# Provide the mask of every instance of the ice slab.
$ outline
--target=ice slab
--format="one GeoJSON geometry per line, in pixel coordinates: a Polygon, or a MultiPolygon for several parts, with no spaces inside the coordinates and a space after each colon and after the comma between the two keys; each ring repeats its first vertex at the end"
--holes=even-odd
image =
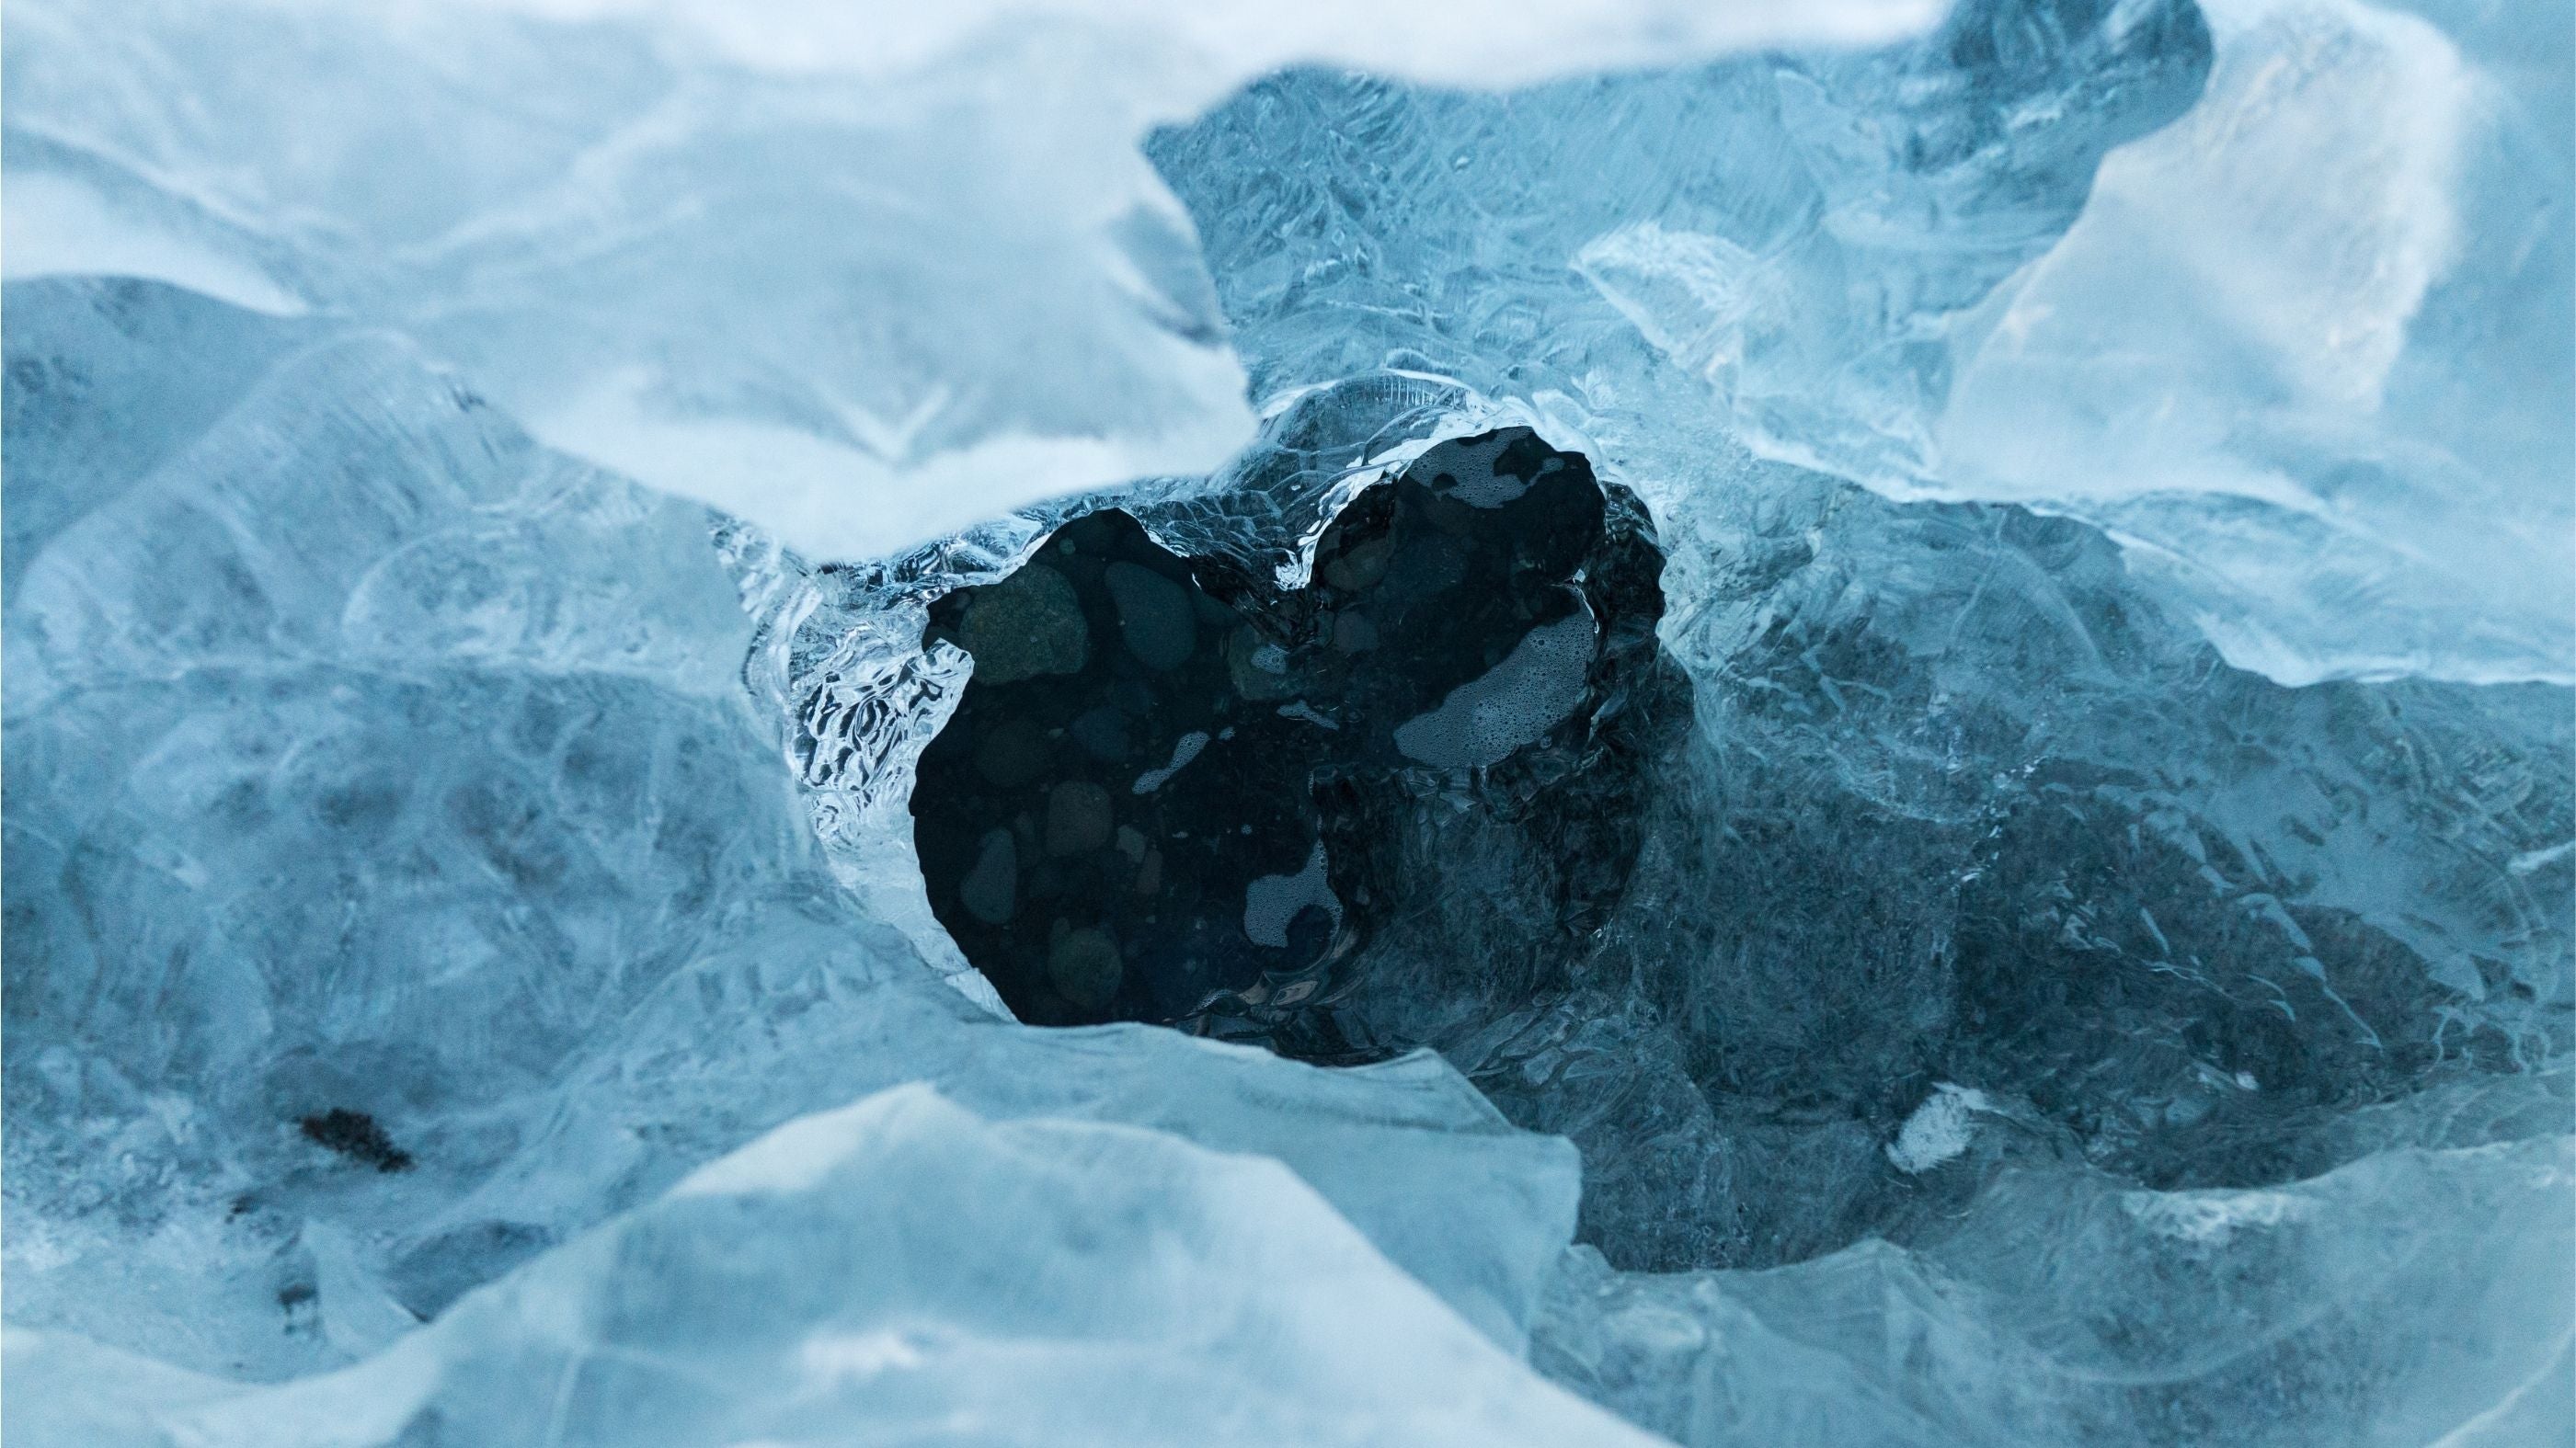
{"type": "Polygon", "coordinates": [[[297,343],[298,329],[220,302],[146,283],[26,287],[11,292],[6,344],[10,374],[5,406],[10,478],[5,515],[0,515],[0,588],[12,599],[43,544],[81,516],[106,504],[204,432],[297,343]],[[172,365],[178,356],[197,358],[191,365],[172,365]]]}
{"type": "Polygon", "coordinates": [[[2182,121],[2106,157],[2084,213],[2060,241],[1953,334],[1954,378],[1936,423],[1938,482],[1953,494],[2032,501],[2091,519],[2133,541],[2133,553],[2237,663],[2285,681],[2412,674],[2479,680],[2576,678],[2576,494],[2576,430],[2562,401],[2576,372],[2576,279],[2564,217],[2576,197],[2576,158],[2560,116],[2575,79],[2564,12],[2427,7],[2426,18],[2353,2],[2232,0],[2206,5],[2216,53],[2204,96],[2182,121]]]}
{"type": "Polygon", "coordinates": [[[927,1079],[986,1115],[1117,1119],[1289,1162],[1394,1260],[1496,1343],[1515,1345],[1574,1217],[1575,1161],[1565,1145],[1513,1131],[1456,1073],[1422,1055],[1343,1075],[1156,1032],[1028,1033],[969,1001],[832,879],[776,739],[741,684],[751,632],[711,514],[546,451],[401,339],[320,319],[273,323],[154,283],[51,280],[10,286],[10,506],[37,517],[7,616],[8,1250],[11,1319],[234,1378],[281,1378],[368,1354],[504,1269],[629,1207],[766,1129],[881,1087],[927,1079]]]}
{"type": "MultiPolygon", "coordinates": [[[[1537,1377],[1388,1262],[1307,1186],[1276,1162],[1212,1153],[1155,1131],[1062,1120],[992,1122],[918,1085],[796,1120],[693,1172],[658,1199],[528,1263],[371,1360],[333,1374],[206,1404],[167,1389],[149,1407],[119,1402],[51,1355],[48,1406],[86,1400],[104,1417],[149,1418],[163,1443],[386,1446],[430,1437],[488,1444],[689,1444],[896,1439],[1036,1444],[1230,1442],[1649,1444],[1653,1438],[1537,1377]]],[[[98,1441],[32,1433],[29,1443],[98,1441]]]]}
{"type": "Polygon", "coordinates": [[[1248,77],[1299,59],[1375,64],[1450,83],[1490,83],[1779,42],[1872,40],[1928,21],[1937,0],[1846,0],[1794,7],[1643,0],[1578,10],[1429,7],[1392,18],[1361,6],[995,3],[942,7],[448,5],[381,13],[320,4],[114,4],[34,0],[11,18],[5,154],[17,187],[7,220],[9,276],[121,273],[156,277],[258,310],[353,313],[416,338],[553,447],[753,520],[815,559],[871,557],[1052,494],[1219,466],[1254,426],[1190,225],[1136,147],[1147,125],[1189,117],[1248,77]]]}
{"type": "Polygon", "coordinates": [[[221,1370],[310,1352],[266,1278],[277,1243],[242,1194],[333,1159],[296,1126],[345,1110],[414,1145],[421,1114],[490,1107],[546,1082],[576,1045],[696,954],[741,945],[762,911],[831,917],[830,888],[799,805],[734,681],[750,630],[710,540],[711,515],[547,453],[397,338],[263,323],[156,284],[51,281],[10,287],[10,506],[48,524],[21,533],[6,623],[8,1002],[13,1313],[21,1323],[92,1313],[135,1329],[122,1344],[221,1370]]]}
{"type": "Polygon", "coordinates": [[[1654,1275],[1609,1273],[1587,1249],[1576,1249],[1539,1331],[1538,1357],[1551,1373],[1690,1448],[1737,1442],[1938,1445],[2062,1442],[2145,1444],[2209,1438],[2269,1444],[2554,1443],[2576,1425],[2565,1285],[2576,1258],[2567,1207],[2576,1159],[2564,1137],[2503,1147],[2388,1151],[2321,1178],[2260,1191],[2148,1193],[2072,1173],[2035,1171],[2000,1180],[1944,1241],[1909,1251],[1877,1241],[1773,1272],[1654,1275]]]}
{"type": "Polygon", "coordinates": [[[2378,7],[2339,0],[2039,7],[1986,1],[1959,6],[1929,38],[1856,55],[1786,55],[1484,98],[1316,73],[1277,78],[1154,142],[1153,153],[1198,223],[1257,403],[1385,366],[1441,376],[1558,419],[1644,491],[1661,471],[1680,489],[1735,444],[1905,498],[2009,500],[2090,520],[2124,540],[2133,565],[2236,664],[2284,682],[2407,675],[2474,681],[2576,679],[2570,476],[2576,473],[2570,212],[2576,169],[2560,114],[2576,80],[2576,37],[2562,8],[2378,7]]]}

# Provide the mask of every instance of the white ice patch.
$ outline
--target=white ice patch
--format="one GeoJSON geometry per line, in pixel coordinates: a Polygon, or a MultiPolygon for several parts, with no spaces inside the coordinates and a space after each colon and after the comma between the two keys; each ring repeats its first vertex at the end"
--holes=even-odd
{"type": "Polygon", "coordinates": [[[1141,773],[1131,787],[1133,794],[1141,796],[1155,791],[1198,757],[1210,740],[1204,731],[1189,731],[1176,740],[1169,762],[1165,766],[1141,773]]]}
{"type": "Polygon", "coordinates": [[[2425,292],[2456,251],[2455,160],[2475,106],[2475,79],[2449,40],[2425,23],[2334,0],[2233,0],[2208,7],[2219,50],[2203,101],[2178,124],[2105,157],[2088,208],[2050,255],[2035,263],[1960,377],[1943,430],[1951,473],[1980,496],[2019,498],[2177,490],[2292,495],[2259,461],[2243,457],[2218,403],[2257,399],[2325,425],[2374,413],[2425,292]],[[2079,445],[2119,463],[2068,472],[2064,460],[2079,445]]]}
{"type": "Polygon", "coordinates": [[[1673,363],[1702,377],[1730,400],[1747,350],[1746,333],[1797,304],[1771,263],[1724,237],[1663,227],[1650,220],[1608,231],[1584,246],[1571,265],[1673,363]]]}
{"type": "Polygon", "coordinates": [[[921,1346],[905,1333],[889,1330],[858,1333],[825,1333],[807,1340],[798,1352],[809,1383],[817,1390],[827,1391],[876,1378],[888,1372],[920,1368],[926,1359],[921,1346]]]}
{"type": "Polygon", "coordinates": [[[1256,944],[1277,948],[1288,945],[1287,929],[1299,913],[1310,906],[1326,911],[1338,927],[1343,909],[1328,885],[1324,845],[1317,841],[1303,870],[1293,875],[1266,875],[1253,880],[1247,887],[1243,926],[1245,935],[1256,944]]]}
{"type": "Polygon", "coordinates": [[[1901,1171],[1913,1176],[1961,1156],[1971,1144],[1975,1132],[1974,1113],[1992,1110],[1990,1099],[1980,1091],[1943,1082],[1917,1107],[1900,1129],[1897,1139],[1885,1148],[1889,1160],[1901,1171]]]}
{"type": "Polygon", "coordinates": [[[883,445],[874,417],[857,403],[843,403],[838,425],[823,430],[731,416],[706,400],[674,395],[668,373],[629,366],[589,379],[577,393],[559,398],[552,384],[499,357],[483,359],[475,375],[497,381],[496,391],[519,406],[531,434],[564,451],[598,461],[631,478],[755,521],[814,559],[877,557],[1031,503],[1148,476],[1202,472],[1219,465],[1239,447],[1252,415],[1238,404],[1244,378],[1230,356],[1191,357],[1181,344],[1157,344],[1174,355],[1155,360],[1175,392],[1188,394],[1190,416],[1145,432],[1099,437],[995,431],[971,443],[938,449],[883,445]]]}
{"type": "Polygon", "coordinates": [[[898,74],[945,59],[1001,31],[1034,27],[1101,26],[1167,38],[1174,73],[1112,77],[1122,89],[1173,94],[1193,82],[1218,88],[1302,61],[1349,67],[1452,87],[1513,87],[1581,71],[1678,64],[1697,56],[1774,46],[1871,44],[1929,26],[1948,8],[1941,0],[1806,0],[1798,5],[1697,3],[1693,0],[1604,0],[1500,6],[1468,0],[1442,0],[1392,7],[1370,0],[1314,0],[1288,6],[1249,0],[962,0],[935,6],[838,5],[799,0],[477,0],[499,6],[565,16],[653,15],[693,28],[738,63],[784,72],[828,72],[867,76],[898,74]]]}
{"type": "Polygon", "coordinates": [[[1581,703],[1596,636],[1595,621],[1586,606],[1566,617],[1530,630],[1505,659],[1486,674],[1453,690],[1436,710],[1401,724],[1394,732],[1394,743],[1403,754],[1423,763],[1444,768],[1488,767],[1561,722],[1581,703]]]}
{"type": "Polygon", "coordinates": [[[2122,1208],[2137,1222],[2170,1237],[2200,1245],[2223,1246],[2243,1231],[2273,1229],[2314,1216],[2316,1203],[2284,1191],[2253,1190],[2249,1191],[2131,1192],[2122,1195],[2122,1208]]]}

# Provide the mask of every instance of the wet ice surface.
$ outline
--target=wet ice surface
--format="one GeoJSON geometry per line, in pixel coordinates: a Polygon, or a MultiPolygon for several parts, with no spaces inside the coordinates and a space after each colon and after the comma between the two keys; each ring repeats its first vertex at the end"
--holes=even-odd
{"type": "MultiPolygon", "coordinates": [[[[1182,391],[1102,418],[1262,417],[1224,467],[1015,512],[1090,475],[1050,463],[971,504],[981,522],[908,551],[829,566],[604,467],[681,465],[659,433],[566,430],[530,383],[669,368],[646,399],[701,439],[748,418],[787,434],[851,441],[845,385],[971,380],[983,355],[931,349],[919,376],[872,373],[836,353],[835,314],[734,326],[800,287],[708,270],[730,231],[622,229],[640,197],[709,207],[833,136],[726,109],[743,73],[579,165],[557,120],[633,104],[673,62],[597,28],[599,47],[481,51],[424,93],[354,21],[342,48],[230,49],[165,17],[126,31],[12,7],[8,117],[13,276],[26,216],[89,224],[155,280],[13,281],[6,300],[6,1430],[33,1443],[832,1442],[2561,1443],[2576,1429],[2569,1257],[2575,710],[2566,686],[2566,16],[2433,4],[1967,5],[1924,39],[1527,86],[1506,96],[1296,70],[1255,84],[1132,159],[1063,176],[1185,206],[1115,256],[1177,258],[1211,297],[1136,331],[1123,308],[1017,318],[1182,391]],[[1258,1008],[1190,1023],[1286,1054],[1129,1023],[1042,1030],[1037,996],[971,969],[966,922],[1017,922],[1037,860],[1080,860],[1135,895],[1158,810],[1225,818],[1245,769],[1217,702],[1306,746],[1191,927],[1231,934],[1258,1008]],[[1394,481],[1467,438],[1525,436],[1609,485],[1604,539],[1652,540],[1605,594],[1597,551],[1476,598],[1512,601],[1508,627],[1453,608],[1425,635],[1341,605],[1373,589],[1371,539],[1406,535],[1394,481]],[[226,108],[216,72],[354,55],[332,107],[419,124],[517,87],[519,130],[418,153],[541,206],[405,210],[490,192],[353,188],[331,150],[276,152],[278,117],[226,108]],[[1103,765],[1047,807],[918,836],[942,749],[991,742],[982,689],[1063,693],[1069,717],[1025,751],[1103,765]],[[630,56],[533,90],[495,54],[630,56]],[[1094,720],[1079,689],[1137,683],[1176,703],[1094,720]],[[522,300],[558,299],[578,322],[524,355],[522,300]],[[421,274],[488,280],[463,314],[405,291],[421,274]],[[586,216],[638,249],[572,251],[586,216]],[[74,178],[109,221],[23,180],[74,178]],[[1250,379],[1247,411],[1199,363],[1250,379]]],[[[897,470],[1070,417],[1055,395],[966,387],[897,470]]],[[[1199,957],[1065,917],[1075,988],[1199,957]]],[[[782,206],[743,253],[893,235],[782,206]]],[[[1055,287],[1105,255],[1070,242],[997,296],[1055,287]]],[[[1510,508],[1519,472],[1450,470],[1459,503],[1510,508]]],[[[1053,979],[1056,910],[1021,958],[1053,979]]],[[[1189,1019],[1114,992],[1098,1015],[1189,1019]]]]}

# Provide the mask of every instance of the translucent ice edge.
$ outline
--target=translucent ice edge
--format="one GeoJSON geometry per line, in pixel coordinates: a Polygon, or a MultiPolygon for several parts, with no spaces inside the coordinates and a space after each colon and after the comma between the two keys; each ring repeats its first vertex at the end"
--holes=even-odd
{"type": "Polygon", "coordinates": [[[2130,567],[2239,665],[2285,683],[2411,676],[2486,682],[2576,679],[2576,427],[2564,400],[2576,383],[2576,158],[2562,115],[2576,80],[2576,24],[2562,8],[2312,0],[2142,1],[2098,7],[1963,4],[1926,39],[1857,54],[1768,56],[1489,98],[1310,72],[1267,79],[1151,148],[1196,224],[1256,400],[1387,365],[1554,407],[1599,437],[1640,488],[1687,488],[1713,450],[1737,447],[1909,499],[2008,501],[2093,523],[2124,542],[2130,567]]]}
{"type": "Polygon", "coordinates": [[[1939,0],[1404,7],[983,0],[967,4],[455,3],[366,11],[320,2],[28,0],[9,20],[7,276],[127,274],[159,278],[262,311],[349,313],[414,336],[555,447],[752,520],[817,561],[877,556],[1030,501],[1147,475],[1211,471],[1252,438],[1253,416],[1189,224],[1137,149],[1147,126],[1190,117],[1249,78],[1298,61],[1357,65],[1442,83],[1485,86],[1788,43],[1869,43],[1928,24],[1939,0]]]}

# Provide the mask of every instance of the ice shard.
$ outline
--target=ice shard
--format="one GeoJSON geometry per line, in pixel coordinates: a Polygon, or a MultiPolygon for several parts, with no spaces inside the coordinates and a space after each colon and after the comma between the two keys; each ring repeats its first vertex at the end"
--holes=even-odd
{"type": "Polygon", "coordinates": [[[2206,631],[2233,664],[2285,682],[2401,674],[2475,681],[2568,680],[2576,646],[2565,554],[2576,437],[2562,398],[2576,382],[2576,280],[2567,233],[2576,169],[2563,119],[2576,26],[2562,10],[2346,2],[2046,4],[1969,0],[1922,40],[1873,52],[1754,60],[1538,89],[1507,101],[1309,72],[1268,80],[1154,150],[1198,223],[1257,399],[1388,364],[1439,373],[1496,396],[1542,399],[1569,425],[1687,467],[1712,437],[1907,499],[2014,501],[2085,519],[2113,534],[2164,605],[2206,631]]]}
{"type": "Polygon", "coordinates": [[[2296,1186],[2252,1191],[2145,1192],[2063,1169],[2003,1179],[1939,1243],[1908,1251],[1877,1240],[1773,1271],[1619,1275],[1579,1247],[1543,1325],[1537,1358],[1558,1376],[1684,1445],[1754,1441],[1934,1445],[2010,1442],[2551,1443],[2570,1432],[2564,1270],[2570,1256],[2570,1157],[2564,1138],[2481,1148],[2393,1150],[2296,1186]]]}
{"type": "Polygon", "coordinates": [[[771,738],[737,683],[749,631],[707,513],[549,454],[400,343],[308,325],[284,346],[261,319],[154,284],[46,282],[11,291],[12,495],[67,518],[27,567],[9,608],[8,1060],[11,1322],[78,1333],[198,1371],[270,1379],[371,1353],[481,1282],[632,1205],[764,1130],[878,1087],[926,1080],[988,1115],[1115,1119],[1303,1165],[1330,1201],[1478,1330],[1515,1345],[1572,1223],[1575,1167],[1563,1144],[1515,1133],[1450,1071],[1424,1056],[1339,1075],[1163,1034],[1037,1035],[979,1009],[834,885],[771,738]],[[222,392],[230,406],[159,417],[148,399],[222,392]],[[203,350],[151,346],[185,325],[203,350]]]}
{"type": "MultiPolygon", "coordinates": [[[[441,1442],[628,1445],[903,1438],[993,1442],[1275,1441],[1366,1434],[1385,1442],[1647,1445],[1652,1437],[1540,1378],[1460,1320],[1275,1162],[1206,1152],[1157,1132],[1067,1121],[992,1123],[916,1085],[800,1119],[692,1172],[660,1197],[463,1299],[430,1326],[357,1368],[222,1397],[152,1383],[146,1394],[171,1432],[191,1443],[273,1447],[441,1442]]],[[[115,1395],[116,1356],[50,1340],[10,1359],[50,1394],[115,1395]]]]}
{"type": "Polygon", "coordinates": [[[1497,18],[1478,6],[1423,6],[1403,21],[1359,8],[991,1],[919,9],[782,4],[426,5],[395,18],[304,0],[286,4],[30,0],[13,15],[7,69],[8,275],[145,275],[266,312],[352,314],[410,335],[552,447],[750,519],[817,559],[869,559],[1046,496],[1221,465],[1255,424],[1188,221],[1136,145],[1147,127],[1191,116],[1245,79],[1298,60],[1357,64],[1476,86],[1804,39],[1845,43],[1901,33],[1929,19],[1935,0],[1842,0],[1788,8],[1643,1],[1497,18]]]}

